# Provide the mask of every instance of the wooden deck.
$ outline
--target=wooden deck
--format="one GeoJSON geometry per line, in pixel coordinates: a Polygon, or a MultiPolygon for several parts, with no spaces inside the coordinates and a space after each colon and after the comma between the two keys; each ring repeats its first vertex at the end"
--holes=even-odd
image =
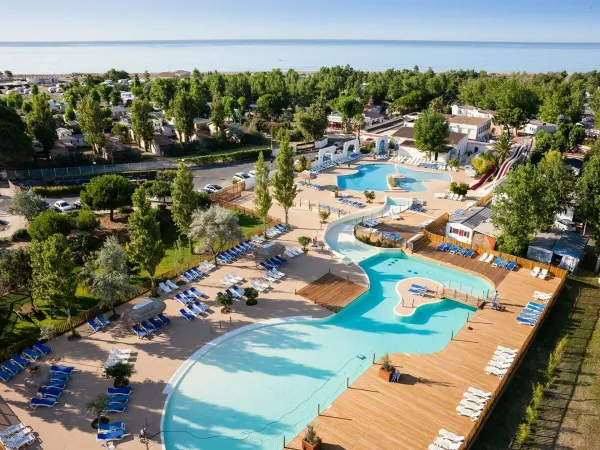
{"type": "MultiPolygon", "coordinates": [[[[519,324],[514,320],[520,310],[532,297],[534,291],[553,292],[559,288],[561,280],[556,278],[545,281],[530,277],[528,269],[512,272],[493,268],[503,275],[499,277],[482,269],[488,277],[498,280],[497,288],[502,302],[507,308],[507,312],[499,312],[486,308],[476,311],[471,319],[456,335],[446,348],[435,354],[391,354],[393,363],[403,374],[400,383],[388,383],[378,378],[379,365],[375,364],[314,421],[317,432],[323,439],[325,449],[362,449],[369,448],[410,450],[425,449],[431,444],[441,428],[463,435],[473,432],[480,424],[457,414],[456,409],[465,391],[471,386],[488,391],[496,392],[500,388],[501,380],[495,376],[485,374],[484,369],[498,345],[519,349],[527,343],[535,328],[519,324]]],[[[300,449],[303,432],[285,448],[300,449]]]]}
{"type": "Polygon", "coordinates": [[[367,286],[353,282],[333,274],[328,273],[308,285],[297,291],[297,294],[302,296],[312,301],[317,304],[337,313],[367,291],[367,286]]]}

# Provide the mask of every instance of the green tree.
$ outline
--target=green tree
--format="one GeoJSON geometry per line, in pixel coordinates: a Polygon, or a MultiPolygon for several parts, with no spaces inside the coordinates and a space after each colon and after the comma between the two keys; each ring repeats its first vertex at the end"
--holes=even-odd
{"type": "Polygon", "coordinates": [[[504,128],[506,134],[510,136],[510,132],[511,122],[512,110],[504,108],[497,111],[493,118],[493,123],[498,126],[504,128]]]}
{"type": "Polygon", "coordinates": [[[52,149],[57,139],[56,127],[56,123],[50,109],[48,101],[51,99],[45,94],[37,94],[32,96],[32,108],[31,112],[27,114],[26,119],[28,129],[30,134],[36,137],[46,151],[52,149]]]}
{"type": "Polygon", "coordinates": [[[219,306],[223,306],[222,311],[224,313],[230,313],[232,310],[233,301],[233,297],[230,294],[226,293],[219,292],[217,295],[215,303],[219,306]]]}
{"type": "Polygon", "coordinates": [[[336,98],[332,101],[332,105],[336,110],[340,112],[343,124],[344,131],[347,132],[352,118],[358,114],[362,113],[362,104],[357,98],[352,96],[345,95],[336,98]]]}
{"type": "Polygon", "coordinates": [[[297,106],[294,116],[294,122],[296,127],[302,134],[305,140],[316,141],[321,139],[327,127],[327,116],[324,110],[318,104],[313,104],[306,110],[297,106]]]}
{"type": "Polygon", "coordinates": [[[101,109],[100,103],[94,96],[95,91],[91,90],[89,94],[85,96],[79,108],[79,121],[82,132],[84,133],[86,142],[90,145],[95,153],[99,155],[106,142],[105,129],[112,124],[110,120],[106,118],[101,109]]]}
{"type": "Polygon", "coordinates": [[[246,298],[246,305],[251,306],[256,305],[259,294],[258,290],[252,287],[246,287],[244,290],[244,295],[246,298]]]}
{"type": "Polygon", "coordinates": [[[375,198],[375,192],[373,191],[364,190],[363,194],[365,197],[367,203],[371,203],[375,198]]]}
{"type": "Polygon", "coordinates": [[[30,284],[32,275],[31,262],[29,254],[25,248],[20,247],[14,250],[0,250],[0,295],[4,296],[12,292],[18,292],[28,289],[30,284]]]}
{"type": "Polygon", "coordinates": [[[147,272],[150,278],[153,292],[156,292],[156,282],[155,277],[157,268],[164,255],[165,251],[161,238],[160,225],[156,216],[156,211],[152,208],[149,200],[143,187],[138,187],[132,197],[133,203],[135,210],[130,216],[128,222],[128,229],[130,240],[127,246],[127,250],[132,260],[141,268],[147,272]]]}
{"type": "Polygon", "coordinates": [[[55,234],[44,240],[31,242],[30,250],[32,273],[32,296],[35,301],[49,303],[64,313],[70,326],[72,333],[76,333],[73,326],[72,317],[74,305],[73,301],[76,288],[76,278],[74,272],[74,263],[65,237],[60,234],[55,234]]]}
{"type": "MultiPolygon", "coordinates": [[[[172,202],[171,211],[173,220],[178,229],[181,234],[188,234],[189,228],[192,221],[192,216],[194,212],[198,207],[198,194],[194,190],[193,179],[193,175],[191,171],[185,163],[181,162],[178,169],[172,186],[171,193],[172,202]]],[[[192,239],[189,239],[190,252],[193,247],[192,239]]]]}
{"type": "Polygon", "coordinates": [[[596,88],[593,92],[591,98],[589,102],[589,108],[593,111],[594,115],[595,124],[596,128],[600,128],[600,89],[596,88]]]}
{"type": "Polygon", "coordinates": [[[270,120],[272,120],[277,114],[277,107],[278,101],[275,95],[269,94],[264,94],[258,98],[256,103],[259,111],[262,116],[270,120]]]}
{"type": "Polygon", "coordinates": [[[509,120],[509,124],[515,131],[515,135],[517,135],[518,130],[524,127],[528,122],[528,117],[526,113],[522,109],[517,107],[512,110],[510,116],[509,120]]]}
{"type": "Polygon", "coordinates": [[[222,251],[234,243],[240,241],[243,237],[243,232],[239,224],[238,216],[227,209],[215,204],[206,210],[196,210],[192,217],[192,222],[188,233],[190,238],[200,242],[201,251],[210,251],[216,263],[216,256],[222,251]]]}
{"type": "Polygon", "coordinates": [[[280,148],[275,160],[276,171],[272,178],[273,192],[273,197],[284,210],[285,216],[285,223],[288,224],[288,215],[289,209],[293,206],[297,193],[297,187],[294,181],[294,159],[295,153],[289,142],[289,135],[286,134],[280,141],[280,148]]]}
{"type": "Polygon", "coordinates": [[[126,144],[128,144],[130,141],[129,127],[125,124],[121,122],[118,122],[113,125],[112,131],[113,135],[117,137],[121,143],[126,144]]]}
{"type": "Polygon", "coordinates": [[[149,95],[151,101],[161,109],[166,111],[171,101],[175,98],[176,90],[176,81],[172,79],[158,78],[153,81],[151,86],[149,95]]]}
{"type": "Polygon", "coordinates": [[[66,109],[64,115],[64,120],[67,121],[72,121],[76,119],[76,115],[74,109],[69,104],[66,109]]]}
{"type": "Polygon", "coordinates": [[[555,215],[560,212],[564,212],[572,203],[574,188],[576,184],[576,177],[571,167],[565,164],[560,153],[556,151],[551,151],[546,153],[536,168],[538,172],[538,180],[545,188],[543,193],[543,197],[538,199],[538,203],[543,203],[544,207],[538,214],[540,214],[539,220],[542,221],[541,230],[545,226],[550,226],[554,221],[555,215]]]}
{"type": "Polygon", "coordinates": [[[78,229],[82,231],[92,231],[98,228],[99,222],[94,212],[88,209],[81,209],[78,213],[76,221],[78,229]]]}
{"type": "Polygon", "coordinates": [[[8,210],[10,214],[21,216],[25,218],[29,223],[35,217],[47,208],[46,201],[32,190],[26,191],[19,191],[15,193],[11,200],[8,210]]]}
{"type": "Polygon", "coordinates": [[[27,136],[25,124],[13,109],[0,102],[0,161],[6,161],[25,157],[29,157],[33,154],[33,150],[31,138],[27,136]]]}
{"type": "Polygon", "coordinates": [[[114,209],[124,206],[131,205],[131,195],[133,190],[133,186],[131,182],[122,176],[114,174],[108,174],[93,178],[87,186],[85,190],[81,191],[81,198],[82,204],[94,210],[110,210],[110,220],[114,221],[114,209]]]}
{"type": "Polygon", "coordinates": [[[512,146],[509,138],[507,134],[503,133],[500,137],[492,146],[492,150],[498,158],[499,165],[503,165],[502,164],[510,154],[512,146]]]}
{"type": "Polygon", "coordinates": [[[445,153],[447,149],[446,141],[450,133],[447,123],[443,115],[427,108],[415,122],[414,127],[414,134],[415,142],[419,151],[427,153],[430,158],[433,153],[445,153]]]}
{"type": "Polygon", "coordinates": [[[131,283],[127,268],[127,256],[124,250],[115,236],[110,236],[106,240],[95,258],[87,261],[82,272],[81,277],[85,284],[89,292],[97,296],[100,300],[100,304],[110,308],[113,314],[112,318],[118,318],[115,307],[115,303],[127,295],[134,294],[137,290],[131,283]]]}
{"type": "Polygon", "coordinates": [[[352,120],[352,125],[353,123],[354,128],[357,132],[357,138],[360,142],[360,133],[361,129],[365,126],[365,120],[362,114],[361,112],[361,114],[357,114],[352,120]]]}
{"type": "Polygon", "coordinates": [[[254,202],[256,215],[262,220],[265,233],[266,233],[268,214],[272,204],[272,198],[269,191],[269,180],[268,176],[269,172],[264,162],[264,154],[261,152],[257,161],[255,164],[255,176],[256,180],[254,190],[254,196],[253,200],[254,202]]]}
{"type": "Polygon", "coordinates": [[[180,142],[186,142],[190,140],[194,130],[194,117],[197,109],[196,104],[188,92],[179,89],[174,99],[170,104],[169,109],[169,113],[174,119],[175,128],[179,135],[180,142]]]}
{"type": "Polygon", "coordinates": [[[328,209],[319,209],[318,214],[320,218],[320,222],[323,224],[324,223],[326,223],[327,219],[330,217],[331,213],[328,209]]]}
{"type": "Polygon", "coordinates": [[[211,104],[211,108],[210,121],[213,125],[215,127],[215,131],[218,133],[225,120],[225,115],[222,103],[219,96],[214,96],[211,104]]]}
{"type": "Polygon", "coordinates": [[[569,150],[570,150],[584,142],[586,138],[585,130],[579,126],[574,126],[570,131],[568,140],[569,150]]]}
{"type": "Polygon", "coordinates": [[[166,199],[171,196],[173,183],[165,180],[157,179],[148,183],[151,183],[147,186],[145,185],[149,196],[152,198],[156,198],[160,200],[164,203],[166,203],[166,199]]]}
{"type": "Polygon", "coordinates": [[[587,225],[596,243],[595,249],[598,256],[600,253],[600,153],[596,150],[585,164],[584,171],[577,181],[577,195],[576,208],[577,216],[581,218],[587,225]]]}
{"type": "Polygon", "coordinates": [[[22,107],[24,100],[23,94],[19,92],[9,92],[5,97],[6,105],[11,108],[15,109],[19,109],[22,107]]]}
{"type": "Polygon", "coordinates": [[[238,117],[239,121],[241,121],[247,111],[248,106],[247,103],[246,97],[242,96],[240,96],[237,100],[238,117]]]}
{"type": "Polygon", "coordinates": [[[35,96],[39,94],[39,88],[37,84],[33,84],[31,88],[31,93],[34,97],[35,96]]]}
{"type": "Polygon", "coordinates": [[[44,240],[55,234],[67,235],[71,229],[71,223],[69,217],[54,210],[50,209],[39,214],[31,221],[29,228],[29,233],[33,240],[44,240]]]}
{"type": "Polygon", "coordinates": [[[149,101],[142,99],[135,99],[130,109],[132,129],[133,133],[138,144],[143,143],[143,148],[147,151],[149,151],[151,142],[153,138],[154,134],[153,124],[152,123],[150,114],[152,111],[152,107],[149,101]]]}
{"type": "Polygon", "coordinates": [[[300,243],[301,247],[302,245],[303,251],[306,251],[306,247],[310,244],[311,240],[310,237],[306,236],[302,236],[298,238],[299,245],[300,243]]]}

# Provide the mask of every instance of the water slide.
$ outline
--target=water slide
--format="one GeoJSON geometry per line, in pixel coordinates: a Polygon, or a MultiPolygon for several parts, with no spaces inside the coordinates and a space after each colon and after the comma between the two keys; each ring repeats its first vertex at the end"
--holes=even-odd
{"type": "Polygon", "coordinates": [[[486,189],[493,189],[497,185],[503,181],[509,171],[518,163],[525,158],[529,151],[532,143],[526,144],[520,144],[510,157],[504,162],[499,171],[494,181],[488,186],[486,186],[486,189]]]}
{"type": "Polygon", "coordinates": [[[490,168],[486,174],[478,181],[476,183],[469,187],[470,190],[476,190],[484,184],[490,176],[491,176],[495,173],[497,169],[496,165],[492,164],[490,168]]]}

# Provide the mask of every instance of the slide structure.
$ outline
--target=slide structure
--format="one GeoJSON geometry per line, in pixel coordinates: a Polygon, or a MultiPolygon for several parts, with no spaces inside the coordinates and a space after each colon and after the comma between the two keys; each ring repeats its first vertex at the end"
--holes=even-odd
{"type": "MultiPolygon", "coordinates": [[[[511,169],[513,167],[519,162],[525,158],[528,153],[530,149],[531,144],[526,145],[520,145],[506,161],[502,165],[497,175],[495,180],[488,186],[486,186],[486,189],[493,188],[503,180],[511,169]]],[[[476,183],[479,184],[476,188],[480,188],[482,184],[476,183]]],[[[486,179],[490,177],[486,175],[486,179]]]]}
{"type": "Polygon", "coordinates": [[[492,164],[490,168],[486,174],[479,180],[468,189],[473,190],[475,190],[482,186],[487,180],[487,179],[495,173],[497,169],[496,165],[492,164]]]}

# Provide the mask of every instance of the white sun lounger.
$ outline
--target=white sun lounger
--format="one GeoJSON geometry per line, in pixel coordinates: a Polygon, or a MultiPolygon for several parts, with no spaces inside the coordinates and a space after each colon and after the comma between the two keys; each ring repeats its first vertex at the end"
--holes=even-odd
{"type": "Polygon", "coordinates": [[[463,393],[463,398],[471,402],[484,405],[487,403],[488,399],[482,398],[471,393],[467,392],[463,393]]]}
{"type": "Polygon", "coordinates": [[[485,263],[491,263],[495,258],[493,254],[490,254],[485,261],[485,263]]]}
{"type": "Polygon", "coordinates": [[[459,404],[467,408],[475,411],[479,411],[483,410],[484,406],[482,404],[469,401],[470,400],[462,399],[459,404]]]}
{"type": "Polygon", "coordinates": [[[444,450],[443,448],[438,446],[439,445],[431,444],[428,446],[428,450],[444,450]]]}
{"type": "Polygon", "coordinates": [[[221,283],[229,287],[236,283],[232,281],[232,280],[225,276],[220,278],[221,283]]]}
{"type": "Polygon", "coordinates": [[[548,274],[548,269],[542,269],[542,270],[538,276],[539,279],[541,279],[545,280],[547,278],[548,274]]]}
{"type": "Polygon", "coordinates": [[[159,283],[159,288],[166,294],[172,292],[172,289],[167,286],[164,282],[160,282],[162,283],[159,283]]]}
{"type": "Polygon", "coordinates": [[[269,274],[268,272],[264,272],[262,276],[264,279],[268,281],[273,282],[277,281],[277,278],[274,277],[269,274]]]}
{"type": "Polygon", "coordinates": [[[444,429],[440,429],[439,431],[439,435],[444,438],[455,442],[463,442],[465,438],[464,436],[460,436],[452,432],[448,431],[444,429]]]}
{"type": "Polygon", "coordinates": [[[252,288],[256,289],[259,292],[263,292],[267,287],[256,282],[257,281],[252,281],[250,284],[252,288]]]}
{"type": "Polygon", "coordinates": [[[498,351],[496,351],[493,356],[492,359],[493,360],[501,363],[510,364],[514,362],[515,356],[506,354],[498,351]]]}
{"type": "Polygon", "coordinates": [[[462,443],[456,443],[449,440],[441,437],[436,437],[438,438],[434,439],[434,444],[437,445],[442,448],[448,450],[458,450],[462,445],[462,443]]]}
{"type": "Polygon", "coordinates": [[[480,262],[484,262],[487,258],[488,257],[488,253],[485,253],[478,259],[480,262]]]}
{"type": "Polygon", "coordinates": [[[535,266],[533,270],[530,272],[530,276],[535,277],[537,277],[539,274],[541,270],[539,266],[535,266]]]}
{"type": "Polygon", "coordinates": [[[516,355],[518,353],[518,349],[512,349],[499,345],[498,344],[497,349],[505,353],[516,355]]]}
{"type": "Polygon", "coordinates": [[[237,276],[234,272],[230,272],[232,273],[227,274],[227,277],[231,280],[235,282],[241,282],[244,280],[243,277],[237,276]]]}
{"type": "Polygon", "coordinates": [[[469,409],[462,406],[457,406],[456,411],[461,415],[463,415],[468,417],[473,421],[477,421],[481,413],[481,411],[474,411],[469,409]]]}
{"type": "Polygon", "coordinates": [[[500,369],[496,367],[490,366],[486,366],[484,369],[485,373],[489,375],[495,375],[501,378],[507,373],[507,369],[500,369]]]}
{"type": "Polygon", "coordinates": [[[488,366],[497,368],[501,370],[503,370],[507,369],[511,366],[511,362],[504,362],[493,359],[489,361],[488,362],[488,366]]]}
{"type": "Polygon", "coordinates": [[[491,392],[487,392],[473,387],[469,387],[467,391],[482,398],[488,399],[491,398],[492,394],[491,392]]]}

